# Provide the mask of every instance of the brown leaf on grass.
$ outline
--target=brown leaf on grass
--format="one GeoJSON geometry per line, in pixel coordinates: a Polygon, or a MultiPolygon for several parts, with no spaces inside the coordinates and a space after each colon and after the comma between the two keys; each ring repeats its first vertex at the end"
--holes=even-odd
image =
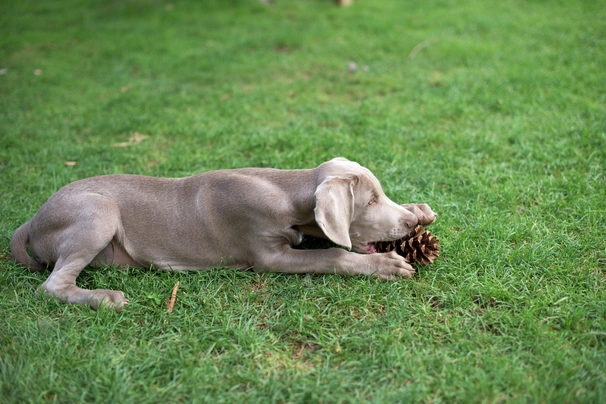
{"type": "Polygon", "coordinates": [[[76,161],[64,161],[64,165],[70,167],[72,167],[78,164],[77,163],[76,161]]]}
{"type": "Polygon", "coordinates": [[[132,87],[131,85],[127,85],[120,88],[120,93],[125,93],[129,91],[132,87]]]}
{"type": "Polygon", "coordinates": [[[116,143],[112,144],[112,147],[127,147],[139,144],[140,143],[149,136],[136,132],[129,138],[129,140],[125,142],[116,143]]]}

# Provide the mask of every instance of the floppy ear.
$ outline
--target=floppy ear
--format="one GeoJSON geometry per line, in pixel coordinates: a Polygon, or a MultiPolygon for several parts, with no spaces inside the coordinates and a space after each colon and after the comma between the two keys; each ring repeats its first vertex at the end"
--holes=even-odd
{"type": "Polygon", "coordinates": [[[315,215],[315,220],[326,236],[332,241],[337,244],[351,249],[352,245],[349,235],[349,231],[350,225],[353,220],[354,206],[354,196],[353,187],[355,182],[355,178],[329,177],[317,186],[315,194],[316,204],[314,211],[315,215]]]}

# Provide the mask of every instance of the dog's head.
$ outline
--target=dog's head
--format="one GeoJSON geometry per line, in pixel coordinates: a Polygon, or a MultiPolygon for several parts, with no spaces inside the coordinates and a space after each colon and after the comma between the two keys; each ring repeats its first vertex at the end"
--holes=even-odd
{"type": "Polygon", "coordinates": [[[315,193],[316,204],[314,212],[316,222],[330,240],[337,244],[351,249],[356,252],[363,253],[370,253],[375,252],[374,243],[378,241],[391,241],[401,238],[413,229],[418,224],[418,218],[408,210],[392,201],[385,194],[377,178],[367,169],[356,163],[343,158],[336,158],[321,165],[322,174],[315,193]]]}

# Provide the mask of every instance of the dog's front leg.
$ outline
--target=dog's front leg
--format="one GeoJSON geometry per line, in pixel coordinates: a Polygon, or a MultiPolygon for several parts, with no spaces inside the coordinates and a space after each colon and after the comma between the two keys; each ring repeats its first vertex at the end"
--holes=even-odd
{"type": "Polygon", "coordinates": [[[403,204],[401,206],[413,213],[418,219],[418,225],[428,225],[433,223],[438,215],[426,204],[403,204]]]}
{"type": "Polygon", "coordinates": [[[370,275],[381,279],[390,280],[400,277],[410,278],[415,272],[414,268],[401,256],[394,251],[382,254],[360,254],[336,248],[313,250],[296,250],[286,244],[280,247],[264,250],[258,254],[254,262],[254,269],[258,271],[275,271],[289,273],[315,273],[353,275],[370,275]]]}

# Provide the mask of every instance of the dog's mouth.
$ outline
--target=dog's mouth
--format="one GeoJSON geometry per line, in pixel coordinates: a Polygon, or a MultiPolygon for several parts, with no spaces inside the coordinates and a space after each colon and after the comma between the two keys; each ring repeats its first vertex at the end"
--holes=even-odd
{"type": "Polygon", "coordinates": [[[360,233],[354,233],[350,236],[353,242],[352,249],[355,252],[363,254],[371,254],[384,252],[383,245],[390,242],[401,239],[407,235],[410,230],[403,228],[398,228],[386,233],[376,233],[371,241],[366,241],[361,237],[360,233]]]}
{"type": "Polygon", "coordinates": [[[381,247],[382,242],[383,243],[387,243],[393,241],[392,239],[389,240],[368,242],[364,244],[362,244],[361,248],[354,248],[354,251],[365,254],[371,254],[385,252],[381,247]]]}
{"type": "Polygon", "coordinates": [[[366,252],[369,254],[377,253],[377,251],[376,247],[375,242],[368,242],[366,245],[366,252]]]}
{"type": "Polygon", "coordinates": [[[355,244],[353,247],[353,251],[363,254],[370,254],[377,253],[378,251],[376,247],[376,242],[368,242],[364,243],[361,243],[356,246],[355,244]]]}
{"type": "MultiPolygon", "coordinates": [[[[371,241],[357,240],[353,240],[352,251],[363,254],[371,254],[385,252],[381,250],[381,244],[393,241],[401,238],[404,236],[399,234],[386,234],[382,236],[378,235],[377,240],[371,241]]],[[[356,232],[355,236],[360,236],[356,232]]]]}

